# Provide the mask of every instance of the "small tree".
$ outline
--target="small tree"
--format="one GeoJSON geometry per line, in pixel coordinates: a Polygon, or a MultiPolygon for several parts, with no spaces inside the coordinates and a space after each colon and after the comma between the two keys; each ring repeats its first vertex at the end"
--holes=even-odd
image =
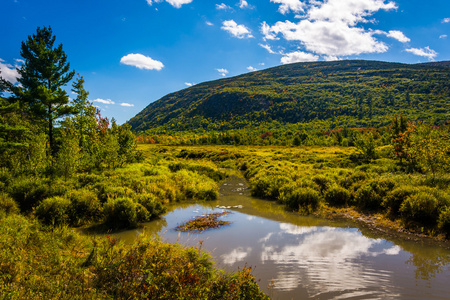
{"type": "Polygon", "coordinates": [[[418,163],[422,165],[425,169],[427,171],[431,173],[434,180],[437,173],[444,170],[449,165],[450,161],[449,153],[450,149],[450,135],[449,131],[434,126],[430,126],[419,122],[412,136],[411,150],[418,163]]]}
{"type": "Polygon", "coordinates": [[[376,145],[375,141],[371,132],[366,132],[368,133],[361,134],[355,141],[355,145],[358,151],[362,155],[364,159],[368,160],[375,159],[376,157],[376,145]]]}
{"type": "Polygon", "coordinates": [[[400,114],[399,116],[395,115],[391,123],[390,129],[391,139],[392,144],[394,148],[394,154],[399,160],[402,165],[404,159],[411,164],[412,158],[410,151],[411,143],[411,135],[414,130],[414,126],[407,121],[407,118],[400,114]]]}

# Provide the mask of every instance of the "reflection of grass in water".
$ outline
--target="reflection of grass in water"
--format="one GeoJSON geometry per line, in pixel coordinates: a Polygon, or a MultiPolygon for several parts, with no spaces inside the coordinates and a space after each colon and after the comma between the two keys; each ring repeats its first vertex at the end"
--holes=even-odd
{"type": "Polygon", "coordinates": [[[231,213],[227,211],[224,211],[220,213],[214,213],[208,214],[201,216],[199,216],[194,219],[181,224],[174,229],[180,231],[195,231],[202,232],[207,229],[215,228],[219,228],[221,226],[230,224],[229,221],[218,220],[219,217],[231,213]]]}

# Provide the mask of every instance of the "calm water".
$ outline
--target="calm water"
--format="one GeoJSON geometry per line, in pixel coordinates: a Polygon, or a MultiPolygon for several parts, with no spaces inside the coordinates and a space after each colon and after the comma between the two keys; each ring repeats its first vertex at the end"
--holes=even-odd
{"type": "Polygon", "coordinates": [[[158,233],[165,241],[190,245],[198,245],[201,240],[204,248],[210,251],[215,258],[216,266],[232,271],[246,265],[254,267],[254,275],[259,279],[261,288],[274,299],[450,299],[450,251],[445,247],[422,242],[396,240],[390,237],[383,237],[364,228],[356,228],[356,224],[341,222],[333,222],[310,217],[303,217],[287,212],[280,206],[272,202],[255,199],[250,196],[243,179],[233,177],[222,186],[220,199],[214,202],[199,204],[184,204],[172,208],[162,219],[146,224],[144,229],[124,232],[117,234],[123,240],[131,242],[144,231],[150,234],[158,233]],[[173,230],[178,224],[202,214],[225,210],[216,206],[236,206],[241,204],[243,208],[228,208],[232,213],[221,218],[232,223],[228,226],[199,233],[181,233],[173,230]]]}

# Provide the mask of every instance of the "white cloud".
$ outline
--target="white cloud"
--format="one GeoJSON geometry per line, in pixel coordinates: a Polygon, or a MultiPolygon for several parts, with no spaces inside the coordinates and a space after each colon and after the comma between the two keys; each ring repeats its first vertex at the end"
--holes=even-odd
{"type": "Polygon", "coordinates": [[[324,3],[318,3],[318,6],[313,6],[308,12],[308,18],[314,20],[319,20],[333,22],[343,22],[348,25],[353,26],[360,22],[365,23],[370,22],[365,18],[372,15],[379,10],[390,10],[397,9],[396,3],[392,2],[385,3],[385,0],[330,0],[324,3]]]}
{"type": "Polygon", "coordinates": [[[287,64],[299,62],[309,62],[316,61],[320,58],[316,55],[313,55],[313,54],[300,51],[296,51],[294,52],[285,54],[281,59],[281,63],[283,64],[287,64]]]}
{"type": "Polygon", "coordinates": [[[400,42],[405,43],[410,42],[410,39],[403,34],[403,32],[396,30],[392,30],[388,32],[387,36],[395,39],[399,41],[400,42]]]}
{"type": "MultiPolygon", "coordinates": [[[[325,2],[315,1],[310,1],[309,7],[302,6],[305,10],[304,16],[296,24],[290,21],[278,22],[272,26],[263,23],[261,28],[266,40],[272,40],[279,35],[288,41],[298,41],[309,52],[335,58],[351,55],[358,55],[364,53],[382,53],[388,51],[388,46],[372,36],[380,32],[358,26],[359,23],[369,23],[375,21],[369,18],[379,10],[383,10],[387,11],[397,9],[395,2],[387,2],[384,0],[329,0],[325,2]]],[[[405,40],[408,38],[399,32],[393,31],[385,34],[391,34],[395,38],[405,40]]]]}
{"type": "MultiPolygon", "coordinates": [[[[194,0],[165,0],[165,1],[171,5],[176,8],[181,8],[182,5],[187,4],[192,2],[194,0]]],[[[149,5],[151,5],[154,3],[161,3],[163,0],[146,0],[149,5]]]]}
{"type": "Polygon", "coordinates": [[[444,35],[439,36],[440,39],[446,39],[448,36],[444,34],[444,35]]]}
{"type": "Polygon", "coordinates": [[[192,83],[185,82],[184,84],[189,87],[193,86],[194,85],[196,84],[192,83]]]}
{"type": "Polygon", "coordinates": [[[236,5],[238,6],[242,9],[249,8],[247,9],[252,9],[255,7],[250,5],[249,5],[247,1],[245,0],[240,0],[240,2],[236,5]]]}
{"type": "Polygon", "coordinates": [[[220,69],[216,69],[221,75],[225,77],[229,72],[227,69],[221,68],[220,69]]]}
{"type": "MultiPolygon", "coordinates": [[[[4,63],[6,62],[2,59],[0,59],[0,76],[4,79],[8,81],[13,84],[15,84],[20,76],[16,69],[18,67],[19,67],[16,63],[15,67],[10,64],[4,63]]],[[[16,62],[19,62],[19,60],[16,60],[16,62]]]]}
{"type": "Polygon", "coordinates": [[[120,106],[129,107],[134,107],[134,104],[126,103],[120,103],[120,106]]]}
{"type": "Polygon", "coordinates": [[[211,26],[215,25],[211,22],[207,21],[206,22],[205,21],[206,25],[211,26]]]}
{"type": "Polygon", "coordinates": [[[261,23],[261,31],[264,35],[264,40],[278,40],[280,39],[276,37],[276,35],[271,32],[271,27],[264,21],[265,22],[261,23]]]}
{"type": "Polygon", "coordinates": [[[99,98],[98,98],[92,101],[95,102],[96,102],[104,104],[115,104],[115,102],[110,99],[105,99],[107,100],[99,98]]]}
{"type": "Polygon", "coordinates": [[[140,69],[156,70],[160,70],[165,66],[159,61],[153,60],[152,58],[145,56],[141,54],[129,54],[121,58],[120,63],[127,65],[134,66],[140,69]]]}
{"type": "Polygon", "coordinates": [[[280,13],[285,14],[291,11],[295,13],[301,12],[305,12],[304,11],[305,4],[303,3],[299,0],[270,0],[270,2],[277,3],[281,4],[278,10],[280,13]]]}
{"type": "Polygon", "coordinates": [[[222,29],[229,32],[231,34],[236,37],[240,39],[245,38],[252,38],[253,36],[248,28],[247,28],[243,25],[239,25],[233,20],[229,20],[222,22],[223,26],[220,28],[222,29]]]}
{"type": "Polygon", "coordinates": [[[231,7],[223,3],[219,4],[216,4],[216,9],[221,10],[233,9],[231,7]]]}
{"type": "Polygon", "coordinates": [[[419,48],[414,48],[406,49],[406,51],[418,56],[426,57],[430,60],[433,60],[438,54],[437,52],[431,49],[427,46],[428,47],[417,49],[419,48]]]}
{"type": "Polygon", "coordinates": [[[258,45],[263,48],[267,50],[270,54],[276,54],[276,52],[275,52],[271,49],[270,45],[266,44],[263,44],[259,43],[258,45]]]}
{"type": "Polygon", "coordinates": [[[248,70],[251,72],[257,71],[257,69],[252,66],[247,67],[247,71],[248,70]]]}
{"type": "Polygon", "coordinates": [[[450,23],[450,18],[444,18],[442,21],[442,23],[450,23]]]}

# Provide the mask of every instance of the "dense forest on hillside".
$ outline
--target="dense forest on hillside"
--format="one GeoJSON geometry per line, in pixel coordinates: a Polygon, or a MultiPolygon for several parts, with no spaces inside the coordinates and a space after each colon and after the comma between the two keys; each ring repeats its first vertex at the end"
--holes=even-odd
{"type": "Polygon", "coordinates": [[[231,129],[254,128],[267,124],[327,123],[328,129],[348,127],[381,127],[389,124],[394,114],[402,113],[410,120],[433,118],[437,123],[448,119],[450,91],[448,83],[450,79],[450,69],[447,62],[411,65],[405,64],[357,60],[351,61],[300,63],[285,65],[242,75],[199,84],[189,88],[170,94],[151,104],[129,121],[133,131],[144,131],[150,129],[152,133],[183,131],[203,132],[207,130],[227,131],[231,129]]]}

